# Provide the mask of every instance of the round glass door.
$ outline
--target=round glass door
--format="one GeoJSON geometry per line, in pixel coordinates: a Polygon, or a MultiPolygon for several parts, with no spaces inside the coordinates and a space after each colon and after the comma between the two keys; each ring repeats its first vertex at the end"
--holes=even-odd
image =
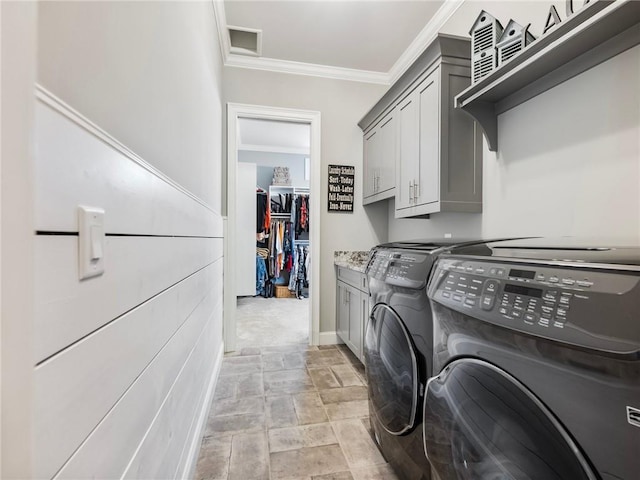
{"type": "Polygon", "coordinates": [[[425,452],[440,480],[568,480],[597,479],[576,444],[544,405],[514,377],[490,364],[476,359],[461,359],[451,363],[440,374],[429,381],[424,403],[424,432],[425,452]]]}
{"type": "Polygon", "coordinates": [[[416,356],[410,336],[400,317],[388,305],[378,304],[373,308],[365,337],[365,360],[369,393],[373,413],[386,431],[394,435],[400,435],[414,428],[418,401],[418,377],[416,356]]]}

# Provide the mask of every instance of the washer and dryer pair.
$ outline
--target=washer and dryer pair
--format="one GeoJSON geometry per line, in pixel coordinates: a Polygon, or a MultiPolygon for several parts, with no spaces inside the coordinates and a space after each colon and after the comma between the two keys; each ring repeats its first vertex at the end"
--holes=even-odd
{"type": "Polygon", "coordinates": [[[402,479],[564,479],[632,480],[640,477],[640,249],[580,244],[576,239],[525,239],[457,245],[392,244],[375,248],[367,269],[373,306],[365,340],[365,358],[369,385],[371,424],[383,452],[402,479]]]}

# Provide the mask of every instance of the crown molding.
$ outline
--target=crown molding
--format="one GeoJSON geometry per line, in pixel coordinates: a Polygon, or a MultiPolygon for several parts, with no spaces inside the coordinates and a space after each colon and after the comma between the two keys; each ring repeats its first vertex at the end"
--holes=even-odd
{"type": "Polygon", "coordinates": [[[254,57],[234,54],[230,53],[230,42],[223,0],[212,0],[224,66],[260,70],[281,73],[312,76],[333,79],[385,85],[391,85],[404,73],[436,37],[439,31],[466,0],[446,0],[433,17],[395,63],[388,72],[382,72],[361,70],[260,57],[254,57]]]}
{"type": "Polygon", "coordinates": [[[388,85],[389,83],[389,75],[384,72],[378,72],[344,68],[275,59],[263,57],[249,57],[233,54],[228,54],[225,66],[270,71],[274,72],[292,74],[312,76],[334,79],[388,85]]]}
{"type": "Polygon", "coordinates": [[[444,25],[460,7],[466,0],[445,0],[434,16],[427,24],[391,68],[388,73],[389,83],[392,84],[398,80],[402,75],[406,71],[434,40],[444,25]]]}
{"type": "Polygon", "coordinates": [[[212,0],[213,9],[218,33],[219,43],[221,51],[221,55],[223,62],[226,66],[227,59],[230,51],[230,38],[228,32],[228,28],[226,20],[226,15],[223,0],[212,0]]]}

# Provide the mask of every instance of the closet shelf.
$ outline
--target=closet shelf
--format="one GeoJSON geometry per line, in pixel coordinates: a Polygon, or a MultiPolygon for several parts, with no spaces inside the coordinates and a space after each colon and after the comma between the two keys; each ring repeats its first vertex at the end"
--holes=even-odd
{"type": "Polygon", "coordinates": [[[518,55],[478,82],[457,95],[454,101],[455,106],[470,114],[483,128],[490,151],[497,151],[498,145],[497,116],[508,110],[640,43],[640,2],[632,0],[600,0],[588,4],[548,33],[532,43],[518,55]]]}

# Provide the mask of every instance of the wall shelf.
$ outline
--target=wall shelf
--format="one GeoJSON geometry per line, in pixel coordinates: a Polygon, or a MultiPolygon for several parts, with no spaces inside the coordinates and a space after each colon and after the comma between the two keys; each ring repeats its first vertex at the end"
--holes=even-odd
{"type": "Polygon", "coordinates": [[[497,151],[498,145],[497,116],[502,113],[640,43],[640,2],[633,0],[598,0],[587,5],[530,45],[517,56],[497,69],[477,83],[468,88],[455,97],[455,106],[470,114],[483,128],[490,151],[497,151]]]}

